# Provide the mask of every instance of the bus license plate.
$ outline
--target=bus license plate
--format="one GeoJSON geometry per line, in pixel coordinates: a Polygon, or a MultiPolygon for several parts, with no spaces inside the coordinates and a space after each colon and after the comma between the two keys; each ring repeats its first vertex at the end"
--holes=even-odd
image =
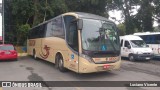
{"type": "Polygon", "coordinates": [[[110,65],[105,65],[104,64],[103,69],[109,69],[110,67],[110,65]]]}

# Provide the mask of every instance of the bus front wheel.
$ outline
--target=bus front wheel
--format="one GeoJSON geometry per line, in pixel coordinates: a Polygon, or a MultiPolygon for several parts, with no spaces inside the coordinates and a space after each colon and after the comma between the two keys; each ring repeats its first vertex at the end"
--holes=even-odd
{"type": "Polygon", "coordinates": [[[61,72],[65,72],[66,70],[66,68],[64,66],[64,62],[62,61],[64,61],[62,56],[61,55],[57,55],[56,57],[57,59],[56,63],[56,67],[58,67],[58,68],[61,72]]]}

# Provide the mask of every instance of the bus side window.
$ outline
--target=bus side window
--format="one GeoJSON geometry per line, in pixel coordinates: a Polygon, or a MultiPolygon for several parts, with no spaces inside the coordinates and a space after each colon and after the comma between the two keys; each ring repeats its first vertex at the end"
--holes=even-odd
{"type": "Polygon", "coordinates": [[[72,23],[73,21],[73,20],[77,19],[73,16],[68,15],[63,17],[64,19],[66,34],[66,39],[69,46],[76,51],[78,51],[78,37],[77,24],[76,22],[72,23]]]}
{"type": "Polygon", "coordinates": [[[49,37],[53,36],[53,30],[52,29],[53,25],[52,27],[52,22],[48,22],[46,25],[46,30],[45,34],[47,34],[44,36],[49,37]]]}
{"type": "Polygon", "coordinates": [[[42,38],[45,36],[46,29],[45,31],[46,28],[46,24],[44,24],[40,26],[38,35],[40,35],[37,37],[42,38]]]}
{"type": "Polygon", "coordinates": [[[156,44],[160,44],[160,34],[154,36],[156,36],[156,44]]]}
{"type": "Polygon", "coordinates": [[[71,23],[69,26],[68,39],[68,43],[70,47],[71,47],[76,51],[78,51],[78,37],[77,24],[75,23],[71,23]]]}
{"type": "Polygon", "coordinates": [[[53,19],[52,26],[53,36],[58,37],[64,38],[64,29],[62,21],[62,17],[57,17],[54,21],[53,19]]]}

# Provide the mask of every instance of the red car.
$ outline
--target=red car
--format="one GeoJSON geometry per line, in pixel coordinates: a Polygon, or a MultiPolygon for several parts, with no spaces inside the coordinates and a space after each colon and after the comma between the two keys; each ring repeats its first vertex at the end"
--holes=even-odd
{"type": "Polygon", "coordinates": [[[15,49],[13,45],[9,44],[0,44],[0,60],[17,60],[18,55],[16,50],[15,49]]]}

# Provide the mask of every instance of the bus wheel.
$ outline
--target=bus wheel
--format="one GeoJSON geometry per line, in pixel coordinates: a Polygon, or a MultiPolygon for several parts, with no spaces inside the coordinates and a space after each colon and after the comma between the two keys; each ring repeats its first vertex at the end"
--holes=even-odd
{"type": "Polygon", "coordinates": [[[58,65],[59,55],[56,55],[55,60],[55,67],[58,68],[58,65]]]}
{"type": "Polygon", "coordinates": [[[129,60],[131,61],[135,61],[134,57],[131,53],[129,56],[129,60]]]}
{"type": "Polygon", "coordinates": [[[36,52],[37,51],[33,50],[33,58],[36,60],[37,59],[36,52]]]}
{"type": "Polygon", "coordinates": [[[61,72],[65,72],[66,71],[66,67],[65,69],[63,59],[61,55],[56,56],[58,57],[57,63],[58,65],[58,67],[61,72]]]}

